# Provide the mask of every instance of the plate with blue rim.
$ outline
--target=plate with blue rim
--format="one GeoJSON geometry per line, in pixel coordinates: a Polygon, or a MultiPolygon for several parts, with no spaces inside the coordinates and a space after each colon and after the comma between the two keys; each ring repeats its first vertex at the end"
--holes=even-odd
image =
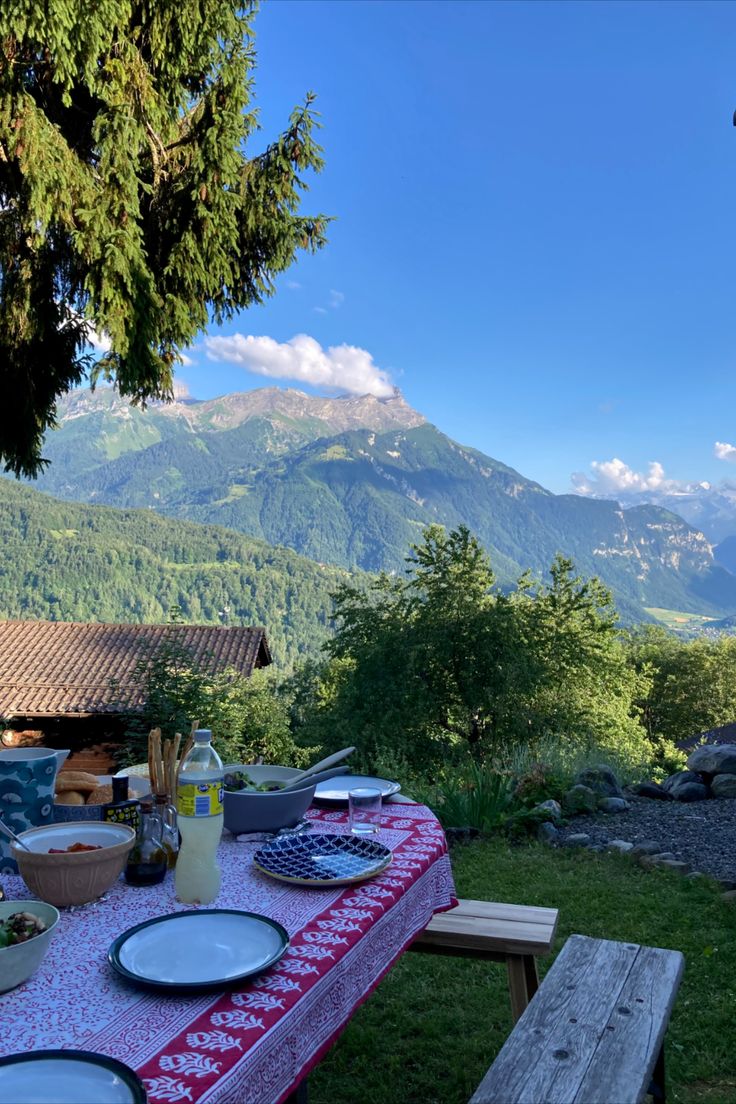
{"type": "Polygon", "coordinates": [[[312,833],[277,838],[255,853],[253,861],[257,869],[278,880],[311,887],[330,887],[350,884],[377,876],[390,865],[392,857],[392,850],[376,840],[350,835],[312,833]]]}
{"type": "Polygon", "coordinates": [[[174,913],[148,920],[125,931],[112,943],[108,955],[109,964],[124,978],[143,987],[174,992],[201,992],[232,988],[249,978],[261,973],[280,960],[290,944],[288,933],[280,924],[268,917],[236,909],[198,909],[174,913]]]}
{"type": "Polygon", "coordinates": [[[142,1082],[135,1072],[118,1060],[91,1051],[51,1049],[11,1055],[0,1058],[0,1077],[3,1087],[3,1099],[19,1104],[99,1104],[104,1101],[108,1104],[146,1104],[147,1096],[142,1082]]]}

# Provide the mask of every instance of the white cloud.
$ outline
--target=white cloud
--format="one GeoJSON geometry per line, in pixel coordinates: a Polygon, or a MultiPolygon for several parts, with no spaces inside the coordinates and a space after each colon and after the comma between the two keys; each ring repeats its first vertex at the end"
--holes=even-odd
{"type": "Polygon", "coordinates": [[[292,280],[288,280],[286,283],[286,287],[290,290],[294,291],[301,290],[302,285],[298,281],[292,280]]]}
{"type": "Polygon", "coordinates": [[[329,305],[332,309],[336,309],[341,306],[345,299],[345,294],[333,288],[330,292],[329,305]]]}
{"type": "Polygon", "coordinates": [[[315,306],[313,309],[315,313],[322,314],[320,315],[325,315],[328,313],[326,308],[319,306],[315,306]]]}
{"type": "Polygon", "coordinates": [[[221,360],[238,364],[250,372],[275,379],[286,379],[353,394],[372,394],[378,397],[390,397],[394,390],[389,374],[375,364],[370,353],[365,349],[345,344],[324,349],[313,337],[300,333],[287,342],[280,343],[269,337],[238,334],[225,337],[207,337],[205,343],[208,357],[212,360],[221,360]]]}
{"type": "Polygon", "coordinates": [[[724,461],[732,462],[736,462],[736,446],[726,443],[716,441],[714,447],[714,453],[717,458],[724,461]]]}
{"type": "Polygon", "coordinates": [[[183,379],[176,377],[173,382],[173,395],[176,400],[181,400],[190,397],[191,393],[188,385],[183,379]]]}
{"type": "Polygon", "coordinates": [[[89,327],[87,333],[87,342],[92,348],[95,354],[100,355],[108,353],[111,348],[111,341],[108,334],[103,331],[100,333],[93,327],[89,327]]]}
{"type": "Polygon", "coordinates": [[[637,472],[617,457],[607,461],[592,461],[591,468],[594,473],[592,477],[579,472],[573,474],[572,480],[575,491],[580,494],[599,495],[605,496],[621,492],[675,491],[682,486],[678,481],[666,478],[664,468],[659,461],[651,461],[646,472],[637,472]]]}

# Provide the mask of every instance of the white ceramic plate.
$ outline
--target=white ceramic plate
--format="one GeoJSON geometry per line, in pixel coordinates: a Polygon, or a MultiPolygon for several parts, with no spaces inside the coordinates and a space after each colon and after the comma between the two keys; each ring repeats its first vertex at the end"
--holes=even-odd
{"type": "Polygon", "coordinates": [[[155,988],[198,990],[226,988],[263,971],[282,957],[289,944],[288,934],[282,926],[267,917],[237,910],[217,909],[199,909],[160,917],[140,924],[123,933],[111,946],[108,958],[112,966],[127,979],[155,988]]]}
{"type": "Polygon", "coordinates": [[[50,1050],[10,1056],[0,1059],[0,1082],[2,1086],[2,1099],[17,1104],[144,1104],[146,1096],[142,1083],[135,1073],[125,1065],[106,1056],[83,1051],[50,1050]]]}
{"type": "Polygon", "coordinates": [[[370,788],[380,790],[383,800],[401,790],[400,783],[370,776],[342,775],[318,784],[315,790],[315,801],[339,804],[348,804],[349,791],[360,788],[370,788]]]}

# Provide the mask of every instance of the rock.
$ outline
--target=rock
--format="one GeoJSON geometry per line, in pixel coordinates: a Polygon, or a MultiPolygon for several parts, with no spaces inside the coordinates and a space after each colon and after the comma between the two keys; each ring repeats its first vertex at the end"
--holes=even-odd
{"type": "Polygon", "coordinates": [[[655,857],[654,864],[657,868],[669,870],[674,873],[685,875],[689,873],[691,869],[690,864],[674,859],[658,860],[655,857]]]}
{"type": "Polygon", "coordinates": [[[631,788],[632,792],[639,796],[657,800],[663,800],[668,801],[673,800],[672,795],[656,782],[650,781],[634,784],[631,788]]]}
{"type": "Polygon", "coordinates": [[[730,744],[723,744],[719,745],[704,745],[694,750],[688,758],[687,765],[690,770],[708,774],[736,774],[736,745],[730,744]]]}
{"type": "Polygon", "coordinates": [[[630,842],[616,839],[609,842],[606,849],[609,851],[616,851],[620,853],[627,853],[633,850],[634,845],[630,842]]]}
{"type": "Polygon", "coordinates": [[[560,803],[553,799],[549,799],[534,807],[533,812],[537,812],[542,811],[546,812],[550,820],[554,821],[558,821],[562,819],[562,809],[560,803]]]}
{"type": "Polygon", "coordinates": [[[621,798],[615,797],[606,797],[598,799],[598,810],[605,813],[612,814],[626,811],[630,807],[628,802],[621,798]]]}
{"type": "Polygon", "coordinates": [[[633,846],[632,854],[636,857],[643,855],[649,856],[662,853],[661,845],[654,841],[643,841],[633,846]]]}
{"type": "Polygon", "coordinates": [[[595,791],[588,786],[581,784],[577,784],[567,791],[563,797],[563,805],[567,813],[574,814],[591,813],[595,811],[597,806],[597,795],[595,791]]]}
{"type": "Polygon", "coordinates": [[[736,798],[736,774],[726,773],[715,774],[710,784],[712,796],[718,798],[736,798]]]}
{"type": "Polygon", "coordinates": [[[671,852],[660,852],[654,855],[648,854],[644,854],[639,857],[639,864],[645,868],[650,869],[658,865],[662,862],[669,861],[677,861],[676,855],[671,852]]]}
{"type": "Polygon", "coordinates": [[[576,777],[575,782],[588,787],[600,796],[609,797],[623,797],[623,792],[613,771],[608,767],[600,765],[582,770],[576,777]]]}
{"type": "Polygon", "coordinates": [[[539,841],[549,844],[553,844],[557,842],[559,838],[559,831],[551,821],[540,823],[537,830],[537,837],[539,841]]]}
{"type": "Polygon", "coordinates": [[[677,788],[674,792],[675,799],[681,802],[693,802],[705,800],[709,797],[707,786],[703,783],[691,782],[687,782],[677,788]]]}
{"type": "Polygon", "coordinates": [[[691,871],[689,874],[685,875],[686,880],[693,881],[701,880],[705,878],[705,874],[703,872],[695,870],[697,871],[691,871]]]}
{"type": "Polygon", "coordinates": [[[736,904],[736,890],[732,890],[722,893],[721,896],[722,900],[728,903],[736,904]]]}
{"type": "Polygon", "coordinates": [[[736,890],[736,881],[729,879],[719,879],[718,882],[722,889],[727,891],[736,890]]]}
{"type": "Polygon", "coordinates": [[[667,777],[662,784],[664,790],[675,797],[677,789],[684,785],[691,783],[703,784],[703,780],[700,775],[688,770],[681,770],[667,777]]]}
{"type": "Polygon", "coordinates": [[[590,843],[591,838],[589,834],[583,833],[577,833],[569,836],[564,841],[567,846],[574,847],[584,847],[590,843]]]}

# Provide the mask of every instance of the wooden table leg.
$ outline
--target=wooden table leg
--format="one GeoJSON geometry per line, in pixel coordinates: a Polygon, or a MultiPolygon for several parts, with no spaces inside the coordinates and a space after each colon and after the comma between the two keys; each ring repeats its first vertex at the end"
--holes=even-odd
{"type": "Polygon", "coordinates": [[[535,960],[534,956],[524,955],[508,955],[506,960],[507,964],[508,979],[512,1016],[515,1024],[524,1011],[539,985],[535,960]]]}

